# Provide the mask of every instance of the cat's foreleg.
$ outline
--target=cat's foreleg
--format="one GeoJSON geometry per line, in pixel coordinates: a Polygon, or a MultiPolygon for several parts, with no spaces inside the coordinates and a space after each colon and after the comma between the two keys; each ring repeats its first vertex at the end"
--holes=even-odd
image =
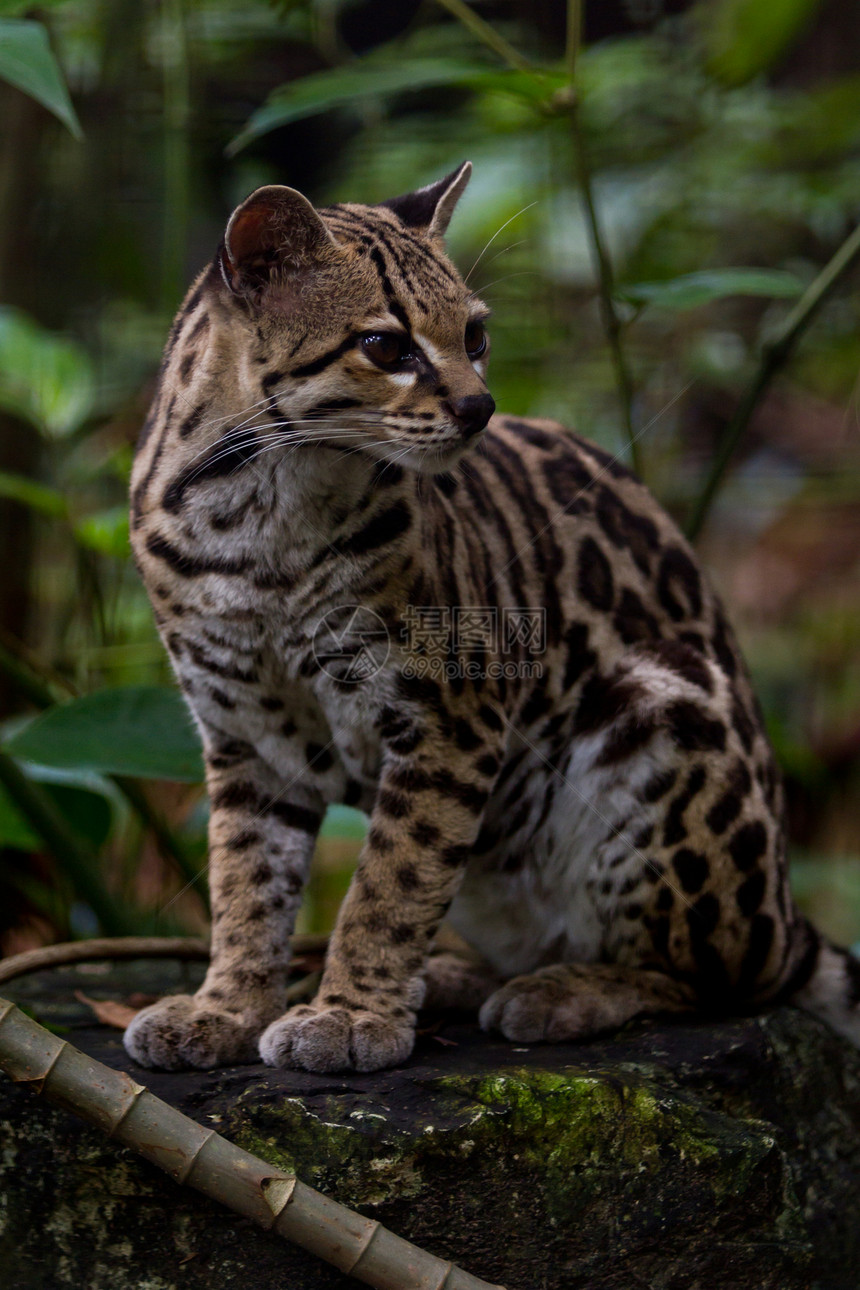
{"type": "Polygon", "coordinates": [[[423,969],[432,938],[458,887],[479,827],[498,759],[495,752],[485,746],[481,759],[467,759],[460,750],[437,746],[431,758],[391,758],[384,768],[367,840],[330,944],[325,972],[315,1003],[295,1008],[265,1030],[259,1052],[268,1064],[322,1071],[353,1069],[368,1071],[403,1062],[413,1048],[416,1010],[422,1005],[424,990],[423,969]]]}
{"type": "Polygon", "coordinates": [[[233,1061],[252,1060],[257,1056],[257,1039],[266,1025],[283,1011],[292,930],[323,810],[319,796],[300,782],[285,783],[247,746],[236,751],[235,741],[232,755],[207,748],[207,780],[211,804],[209,835],[209,873],[212,909],[211,960],[205,980],[195,995],[171,996],[139,1012],[125,1032],[125,1048],[141,1065],[171,1069],[187,1067],[208,1068],[233,1061]]]}

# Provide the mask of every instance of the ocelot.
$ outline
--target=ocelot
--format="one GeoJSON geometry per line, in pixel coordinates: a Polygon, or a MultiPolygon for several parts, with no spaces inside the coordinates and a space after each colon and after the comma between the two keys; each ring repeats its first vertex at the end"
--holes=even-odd
{"type": "Polygon", "coordinates": [[[468,162],[440,182],[374,206],[343,204],[318,210],[288,186],[261,187],[233,212],[217,254],[186,297],[167,342],[154,403],[140,439],[132,481],[133,546],[165,645],[203,740],[210,802],[211,964],[201,990],[144,1008],[125,1032],[128,1051],[143,1065],[207,1067],[252,1058],[316,1071],[371,1070],[404,1061],[413,1047],[417,1010],[425,1003],[474,1008],[482,1025],[518,1042],[577,1040],[646,1014],[747,1011],[790,998],[860,1041],[858,964],[826,942],[795,909],[787,885],[781,784],[746,671],[720,605],[688,545],[642,484],[606,452],[553,423],[496,416],[487,385],[487,310],[446,257],[442,237],[471,172],[468,162]],[[371,816],[366,842],[338,918],[316,1000],[284,1011],[290,937],[320,824],[328,803],[355,804],[371,816]],[[434,942],[444,916],[475,953],[441,952],[434,942]]]}

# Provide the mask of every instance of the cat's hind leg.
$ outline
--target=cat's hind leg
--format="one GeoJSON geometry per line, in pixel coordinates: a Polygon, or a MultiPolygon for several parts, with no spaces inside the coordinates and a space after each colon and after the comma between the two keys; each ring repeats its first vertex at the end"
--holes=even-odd
{"type": "Polygon", "coordinates": [[[429,1009],[445,1009],[466,1011],[476,1013],[489,996],[500,987],[503,979],[489,964],[477,957],[469,957],[460,953],[443,951],[432,954],[428,959],[424,973],[425,991],[423,1007],[429,1009]]]}
{"type": "Polygon", "coordinates": [[[683,983],[657,971],[618,965],[557,964],[511,979],[487,999],[479,1012],[482,1029],[500,1031],[507,1039],[520,1042],[580,1040],[616,1028],[636,1017],[693,1011],[695,1006],[693,990],[683,983]]]}

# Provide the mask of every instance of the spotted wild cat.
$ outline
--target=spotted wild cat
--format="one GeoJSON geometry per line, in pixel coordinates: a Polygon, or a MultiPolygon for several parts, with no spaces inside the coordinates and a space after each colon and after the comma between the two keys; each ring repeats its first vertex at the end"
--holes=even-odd
{"type": "Polygon", "coordinates": [[[471,170],[467,163],[439,183],[377,206],[339,205],[317,211],[295,190],[260,188],[233,213],[217,256],[186,297],[167,344],[155,401],[140,440],[132,482],[133,545],[163,639],[203,738],[211,809],[212,956],[202,989],[146,1007],[126,1031],[126,1048],[143,1065],[207,1067],[261,1055],[266,1062],[321,1071],[382,1068],[408,1057],[422,1000],[479,1007],[481,1024],[517,1041],[579,1039],[644,1014],[744,1010],[791,998],[858,1040],[858,967],[799,916],[787,889],[781,784],[746,673],[719,603],[678,530],[634,476],[594,446],[551,423],[497,417],[486,384],[486,310],[447,259],[441,239],[471,170]],[[316,1001],[283,1012],[290,933],[326,804],[360,805],[372,820],[357,871],[341,910],[316,1001]],[[481,959],[431,952],[445,914],[481,959]]]}

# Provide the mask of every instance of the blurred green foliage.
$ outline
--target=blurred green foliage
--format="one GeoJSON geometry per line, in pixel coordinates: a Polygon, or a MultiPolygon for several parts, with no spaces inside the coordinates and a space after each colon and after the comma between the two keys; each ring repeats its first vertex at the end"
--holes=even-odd
{"type": "MultiPolygon", "coordinates": [[[[54,0],[34,22],[25,4],[0,2],[0,78],[10,82],[9,147],[0,156],[0,194],[27,194],[0,230],[0,501],[20,517],[27,612],[0,612],[0,668],[10,696],[0,759],[0,894],[8,911],[1,931],[41,936],[181,922],[200,927],[205,810],[198,788],[199,758],[128,555],[125,491],[133,451],[171,316],[192,273],[211,256],[231,206],[260,183],[291,182],[317,201],[376,201],[431,181],[471,156],[475,176],[451,230],[451,253],[494,310],[491,388],[504,411],[560,418],[625,457],[627,416],[652,488],[683,521],[701,490],[718,445],[770,339],[852,229],[860,211],[860,22],[826,0],[701,0],[655,7],[640,29],[623,7],[585,5],[585,43],[565,41],[566,4],[476,3],[466,10],[495,32],[492,49],[439,0],[389,5],[360,0],[247,0],[54,0]],[[22,468],[13,451],[23,435],[33,450],[22,468]]],[[[700,544],[739,626],[789,784],[804,902],[844,939],[860,936],[858,884],[843,877],[860,858],[860,684],[857,579],[860,563],[860,462],[855,401],[860,352],[860,288],[851,274],[840,279],[785,373],[759,401],[700,544]],[[827,855],[840,893],[836,918],[827,855]]],[[[335,813],[323,837],[305,926],[328,925],[358,844],[354,814],[335,813]]]]}
{"type": "MultiPolygon", "coordinates": [[[[81,128],[72,104],[64,78],[51,50],[46,29],[40,22],[14,18],[0,18],[0,77],[35,99],[62,121],[76,138],[81,138],[81,128]]],[[[4,11],[24,9],[30,6],[6,3],[4,11]]]]}

